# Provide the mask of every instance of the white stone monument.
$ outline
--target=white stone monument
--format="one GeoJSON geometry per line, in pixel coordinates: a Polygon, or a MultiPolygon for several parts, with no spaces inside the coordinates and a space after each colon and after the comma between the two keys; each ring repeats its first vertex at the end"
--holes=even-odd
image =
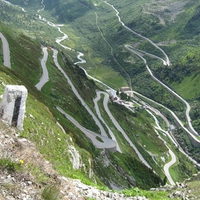
{"type": "Polygon", "coordinates": [[[18,85],[6,85],[3,95],[3,98],[1,103],[0,104],[0,117],[2,120],[4,122],[12,126],[16,127],[20,130],[24,129],[23,128],[23,124],[25,113],[26,102],[27,96],[27,89],[24,87],[26,86],[18,85]]]}

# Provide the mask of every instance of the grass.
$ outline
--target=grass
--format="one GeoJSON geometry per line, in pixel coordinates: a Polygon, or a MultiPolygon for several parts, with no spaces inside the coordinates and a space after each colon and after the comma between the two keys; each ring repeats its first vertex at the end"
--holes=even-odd
{"type": "MultiPolygon", "coordinates": [[[[162,141],[160,141],[160,140],[155,132],[152,128],[150,121],[151,118],[146,111],[142,110],[137,111],[134,115],[133,113],[127,111],[127,110],[120,106],[121,109],[116,118],[120,118],[121,120],[120,122],[125,131],[133,141],[136,140],[143,146],[145,145],[147,150],[150,151],[152,151],[152,153],[157,153],[159,154],[164,152],[167,150],[164,146],[162,141]],[[155,145],[156,142],[156,149],[154,145],[155,145]],[[151,142],[154,141],[154,143],[151,142]]],[[[115,113],[116,114],[117,113],[113,111],[113,113],[115,113]]],[[[109,108],[113,109],[112,107],[109,108]]]]}
{"type": "Polygon", "coordinates": [[[182,153],[178,152],[178,150],[171,147],[176,154],[177,161],[169,170],[172,177],[175,182],[181,182],[185,180],[187,178],[191,177],[192,175],[193,174],[197,172],[195,168],[193,168],[192,164],[189,159],[185,158],[183,157],[185,157],[182,153]]]}
{"type": "Polygon", "coordinates": [[[101,142],[103,143],[104,142],[100,137],[96,136],[96,139],[101,142]]]}
{"type": "Polygon", "coordinates": [[[135,188],[128,190],[123,191],[124,194],[128,196],[144,196],[150,200],[168,200],[171,198],[168,198],[168,193],[163,191],[150,191],[142,190],[136,187],[137,188],[135,188]]]}
{"type": "Polygon", "coordinates": [[[4,158],[0,158],[0,171],[2,171],[6,170],[10,173],[18,171],[22,168],[21,167],[20,163],[15,162],[8,158],[2,159],[4,158]]]}
{"type": "Polygon", "coordinates": [[[41,75],[39,58],[41,57],[40,44],[33,40],[22,34],[16,35],[12,32],[4,25],[1,23],[0,29],[1,31],[7,39],[11,50],[10,54],[11,58],[11,66],[15,71],[15,73],[19,73],[22,77],[28,77],[27,81],[33,84],[37,83],[38,79],[39,81],[39,76],[41,75]],[[22,70],[20,69],[24,68],[27,70],[22,70]],[[26,54],[24,54],[24,49],[26,52],[26,54]],[[18,48],[15,47],[19,46],[18,47],[18,48]],[[30,75],[31,72],[31,77],[30,75]]]}
{"type": "Polygon", "coordinates": [[[37,165],[32,163],[28,163],[26,166],[26,170],[30,172],[35,178],[34,181],[38,183],[48,183],[48,182],[50,179],[47,174],[44,174],[43,169],[42,171],[41,166],[45,165],[42,163],[37,163],[37,165]]]}
{"type": "Polygon", "coordinates": [[[200,75],[198,74],[194,74],[196,75],[186,77],[181,83],[182,84],[178,83],[174,83],[173,85],[174,87],[177,92],[177,93],[181,94],[184,99],[192,100],[193,99],[199,98],[199,92],[198,88],[200,87],[200,82],[198,81],[200,77],[200,75]]]}
{"type": "Polygon", "coordinates": [[[123,77],[117,72],[113,71],[113,69],[107,67],[99,66],[93,69],[88,70],[89,75],[90,75],[98,79],[106,84],[110,86],[116,90],[121,87],[123,86],[127,86],[127,84],[123,77]]]}
{"type": "MultiPolygon", "coordinates": [[[[28,108],[27,106],[27,111],[29,114],[30,112],[33,117],[27,117],[25,120],[24,125],[25,129],[21,135],[21,136],[26,137],[31,140],[36,142],[41,152],[42,153],[46,156],[47,160],[51,160],[51,161],[56,169],[62,174],[66,176],[72,177],[77,176],[81,178],[81,172],[77,171],[76,173],[72,168],[72,166],[68,156],[70,156],[66,147],[66,141],[70,141],[70,136],[62,132],[56,124],[54,119],[50,115],[51,113],[45,108],[43,108],[43,105],[36,101],[29,99],[27,102],[28,108]],[[40,105],[40,110],[36,110],[35,107],[36,105],[40,105]]],[[[84,152],[81,149],[80,153],[84,157],[82,158],[89,156],[86,152],[82,154],[81,152],[84,152]]],[[[68,142],[68,145],[70,145],[70,142],[68,142]]]]}
{"type": "Polygon", "coordinates": [[[55,185],[50,185],[46,186],[42,192],[42,199],[45,200],[57,200],[61,199],[59,197],[59,188],[55,185]]]}
{"type": "Polygon", "coordinates": [[[200,197],[199,189],[200,185],[200,183],[198,179],[199,175],[196,179],[196,180],[191,181],[187,182],[188,190],[192,190],[191,191],[190,197],[195,199],[199,199],[200,197]]]}

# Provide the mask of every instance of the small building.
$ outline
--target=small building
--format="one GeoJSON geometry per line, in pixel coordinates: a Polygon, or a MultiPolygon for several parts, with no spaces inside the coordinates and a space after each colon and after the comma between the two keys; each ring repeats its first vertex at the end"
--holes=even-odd
{"type": "Polygon", "coordinates": [[[124,93],[132,90],[131,89],[130,87],[121,87],[120,90],[120,92],[124,92],[124,93]]]}

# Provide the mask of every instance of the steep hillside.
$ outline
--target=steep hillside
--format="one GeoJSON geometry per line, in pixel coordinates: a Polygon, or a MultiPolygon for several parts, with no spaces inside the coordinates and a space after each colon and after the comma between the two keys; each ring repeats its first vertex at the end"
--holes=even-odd
{"type": "MultiPolygon", "coordinates": [[[[101,191],[89,186],[80,183],[80,179],[90,185],[103,186],[98,177],[99,171],[101,172],[100,179],[107,184],[106,176],[110,181],[114,181],[112,173],[119,178],[120,177],[116,170],[118,169],[123,176],[127,177],[130,185],[131,182],[141,187],[157,186],[152,182],[160,180],[156,176],[152,175],[143,165],[134,158],[126,154],[118,155],[107,152],[101,158],[93,146],[92,151],[96,151],[97,160],[91,157],[91,154],[76,145],[72,136],[75,132],[69,124],[68,129],[74,132],[67,134],[59,124],[64,120],[66,125],[67,121],[60,116],[59,123],[49,110],[52,106],[50,101],[32,87],[23,81],[22,77],[18,78],[18,74],[12,73],[15,72],[4,67],[0,67],[0,91],[2,95],[5,84],[22,84],[27,86],[29,93],[26,108],[26,115],[24,123],[24,130],[21,132],[0,122],[1,155],[0,159],[1,189],[0,197],[3,199],[34,198],[47,200],[52,199],[88,199],[93,198],[104,199],[105,197],[108,199],[119,198],[129,200],[128,196],[146,196],[149,199],[158,199],[163,198],[167,199],[168,192],[150,192],[137,189],[122,191],[121,194],[113,193],[110,191],[101,191]],[[134,170],[135,181],[131,176],[124,171],[128,166],[128,173],[130,173],[132,167],[134,170]],[[107,166],[105,171],[105,162],[110,162],[110,165],[115,165],[114,169],[107,166]],[[68,177],[79,179],[79,181],[70,179],[68,177]],[[95,163],[101,168],[98,171],[95,163]],[[106,157],[110,158],[107,161],[106,157]],[[42,101],[46,104],[45,106],[42,101]]],[[[127,182],[118,179],[121,186],[127,182]]],[[[146,197],[140,198],[146,200],[146,197]]],[[[79,142],[80,140],[80,132],[79,134],[79,142]]]]}
{"type": "MultiPolygon", "coordinates": [[[[198,5],[190,1],[138,1],[134,2],[129,0],[121,1],[91,1],[81,0],[38,1],[9,1],[20,6],[0,2],[1,16],[0,32],[5,36],[9,43],[12,68],[8,69],[2,66],[0,70],[1,85],[0,90],[2,94],[5,84],[23,84],[28,88],[29,96],[27,103],[27,112],[24,124],[24,130],[19,135],[35,143],[37,149],[52,165],[59,175],[79,179],[91,185],[105,186],[118,190],[136,187],[147,189],[168,183],[181,182],[199,170],[188,156],[184,154],[182,148],[189,155],[199,161],[200,148],[192,146],[184,127],[190,129],[185,113],[186,107],[183,101],[175,95],[152,76],[153,74],[185,98],[192,106],[191,116],[194,127],[198,132],[199,116],[198,106],[199,91],[197,91],[198,85],[198,48],[196,44],[198,40],[198,27],[196,31],[192,22],[198,19],[198,5]],[[48,73],[47,83],[42,87],[41,91],[37,90],[35,86],[40,80],[43,73],[41,65],[44,47],[46,47],[48,56],[45,62],[48,73]],[[128,96],[122,92],[121,97],[125,100],[131,100],[131,102],[115,101],[115,93],[120,93],[119,87],[128,86],[144,95],[135,94],[128,96]],[[103,144],[109,140],[110,147],[97,148],[97,144],[103,144]],[[117,152],[110,148],[114,141],[117,145],[117,152]],[[167,172],[165,166],[173,160],[173,164],[167,172]],[[174,124],[177,128],[170,132],[166,130],[174,124]],[[194,29],[190,38],[188,34],[191,27],[194,29]],[[118,91],[107,92],[109,87],[113,88],[118,91]],[[86,76],[85,72],[80,66],[87,70],[90,76],[86,76]],[[180,123],[175,119],[174,114],[180,119],[180,123]],[[88,132],[94,136],[88,138],[88,132]],[[179,141],[178,146],[173,136],[179,141]],[[91,76],[98,78],[96,82],[91,76]],[[59,55],[55,54],[56,48],[59,55]],[[109,100],[105,104],[107,96],[109,100]],[[99,119],[101,126],[97,123],[99,119]],[[171,108],[171,113],[167,110],[171,108]],[[73,122],[72,118],[77,122],[73,122]],[[58,121],[62,129],[58,125],[58,121]]],[[[3,65],[3,50],[0,54],[0,64],[3,65]]],[[[128,192],[136,194],[137,189],[128,192]]]]}
{"type": "MultiPolygon", "coordinates": [[[[198,19],[199,5],[194,0],[186,1],[141,1],[133,2],[128,0],[122,2],[108,1],[109,4],[101,1],[93,2],[93,6],[86,6],[87,2],[78,1],[74,2],[75,6],[69,11],[62,10],[62,5],[63,1],[55,2],[54,6],[59,5],[59,10],[54,9],[53,16],[58,16],[58,20],[67,22],[68,31],[66,30],[70,35],[73,42],[73,47],[84,52],[86,60],[89,64],[84,66],[90,74],[116,88],[113,84],[116,80],[115,76],[110,77],[106,74],[111,74],[107,70],[111,68],[120,73],[126,80],[128,85],[132,86],[133,89],[158,102],[172,110],[177,114],[187,127],[188,123],[183,113],[185,110],[185,105],[177,97],[173,95],[151,77],[142,59],[135,54],[131,53],[125,47],[126,44],[130,44],[134,50],[141,50],[146,51],[141,54],[148,62],[153,74],[190,103],[191,107],[190,116],[195,130],[199,133],[199,92],[198,87],[199,83],[198,70],[199,72],[198,37],[199,26],[194,20],[198,19]],[[161,62],[153,56],[149,56],[145,52],[158,56],[164,60],[164,54],[150,42],[149,38],[166,52],[170,59],[171,66],[163,66],[161,62]],[[125,28],[119,23],[119,19],[116,15],[116,9],[119,13],[120,19],[129,29],[125,28]],[[72,9],[81,10],[78,14],[73,15],[73,19],[70,18],[71,13],[78,13],[72,9]],[[59,18],[61,12],[66,15],[59,18]],[[111,5],[114,5],[115,11],[111,5]]],[[[184,149],[188,139],[186,135],[183,139],[177,138],[184,149]]],[[[189,153],[196,152],[195,158],[198,159],[198,155],[199,149],[193,149],[189,143],[189,153]]],[[[65,5],[72,3],[71,1],[66,1],[65,5]]],[[[178,131],[175,136],[180,134],[178,131]]]]}
{"type": "MultiPolygon", "coordinates": [[[[163,54],[146,40],[130,32],[120,25],[113,9],[100,1],[93,2],[93,6],[89,1],[60,1],[53,2],[53,4],[45,2],[46,7],[50,10],[54,7],[54,11],[53,16],[58,16],[59,22],[66,22],[72,30],[73,36],[71,36],[76,48],[82,51],[87,55],[90,51],[89,57],[96,61],[96,57],[102,59],[98,64],[98,71],[94,65],[94,70],[90,70],[90,74],[99,77],[100,75],[106,80],[106,75],[101,70],[100,64],[111,67],[115,70],[120,72],[126,80],[128,84],[132,86],[134,90],[139,91],[145,95],[165,105],[178,113],[183,110],[184,105],[182,104],[168,92],[157,84],[154,80],[150,80],[142,60],[140,60],[132,54],[124,50],[124,44],[130,44],[138,49],[147,51],[163,58],[163,54]],[[147,90],[149,85],[152,89],[151,91],[147,90]],[[76,37],[77,41],[73,39],[76,37]]],[[[137,33],[141,34],[146,37],[150,38],[164,49],[169,56],[172,64],[170,67],[164,67],[154,59],[146,57],[149,60],[150,66],[157,77],[176,90],[182,96],[190,101],[199,99],[198,82],[198,65],[199,61],[198,50],[198,23],[194,23],[198,18],[199,7],[196,1],[150,1],[142,1],[132,2],[128,0],[122,2],[108,1],[111,5],[113,4],[118,11],[122,21],[131,29],[137,33]],[[188,91],[183,88],[190,88],[188,91]]],[[[198,130],[199,125],[197,110],[193,109],[190,114],[193,120],[194,127],[198,130]]],[[[191,102],[193,107],[198,107],[196,102],[191,102]]],[[[67,32],[72,32],[69,29],[67,32]]]]}
{"type": "MultiPolygon", "coordinates": [[[[26,73],[32,73],[30,69],[24,64],[16,65],[16,70],[14,69],[10,71],[2,67],[1,69],[2,73],[2,83],[1,90],[3,93],[3,84],[15,84],[14,82],[26,85],[30,96],[34,95],[37,100],[28,100],[27,105],[27,116],[24,125],[24,130],[21,135],[35,142],[40,150],[44,154],[53,162],[56,169],[61,173],[74,178],[80,178],[86,181],[89,178],[91,183],[93,181],[87,176],[91,173],[86,173],[81,168],[75,173],[72,166],[70,166],[69,159],[65,156],[61,154],[66,153],[65,147],[66,143],[65,143],[67,135],[63,134],[51,129],[51,125],[46,125],[44,128],[42,124],[50,117],[45,115],[44,108],[37,107],[38,101],[43,102],[53,114],[54,118],[59,120],[59,122],[68,134],[72,136],[77,145],[87,150],[89,153],[83,153],[86,155],[91,155],[94,161],[92,161],[95,173],[103,183],[112,188],[111,183],[117,187],[122,188],[131,187],[135,185],[144,188],[148,188],[158,186],[163,180],[151,171],[139,161],[133,150],[129,150],[124,147],[128,143],[122,144],[124,150],[124,154],[114,153],[101,151],[95,148],[81,132],[76,128],[62,115],[58,112],[55,106],[59,105],[61,107],[67,108],[68,113],[75,117],[77,121],[87,128],[98,132],[98,130],[90,115],[87,114],[84,108],[79,101],[74,95],[67,83],[60,73],[56,69],[50,57],[48,60],[48,64],[50,75],[50,80],[42,89],[42,93],[38,91],[34,88],[34,84],[37,79],[38,78],[33,76],[34,81],[31,84],[31,79],[26,79],[26,73]],[[58,143],[62,140],[62,144],[55,144],[54,142],[55,138],[49,133],[55,133],[59,135],[58,143]],[[7,80],[6,79],[5,73],[10,75],[15,79],[7,80]],[[131,168],[127,167],[127,161],[132,162],[131,168]],[[23,73],[17,73],[17,65],[23,73]],[[55,152],[52,152],[52,144],[53,142],[55,152]],[[120,179],[120,186],[116,181],[120,179]],[[104,161],[109,162],[104,166],[104,161]],[[67,168],[66,163],[69,163],[69,168],[67,168]],[[64,162],[63,157],[67,158],[64,162]],[[62,158],[62,162],[58,160],[62,158]],[[120,158],[120,162],[116,161],[120,158]],[[113,172],[113,176],[110,176],[113,172]]],[[[93,81],[87,79],[82,70],[74,66],[64,57],[60,55],[60,59],[63,66],[80,93],[90,106],[94,97],[94,92],[97,87],[95,86],[93,81]]],[[[24,49],[30,49],[32,56],[34,51],[38,48],[37,43],[35,44],[25,36],[19,43],[18,39],[12,40],[12,33],[2,25],[4,28],[3,32],[8,38],[11,50],[11,58],[15,53],[16,48],[27,59],[28,52],[24,49]],[[25,45],[30,45],[25,47],[25,45]]],[[[155,165],[151,157],[147,155],[150,162],[155,165]]],[[[163,176],[161,169],[157,168],[161,176],[163,176]]],[[[86,166],[85,160],[89,160],[86,158],[82,158],[86,166]]],[[[32,62],[38,61],[39,57],[37,59],[33,59],[32,62]]],[[[38,51],[41,52],[41,48],[39,47],[38,51]]],[[[119,112],[116,107],[115,112],[119,112]]],[[[25,61],[21,60],[22,63],[26,63],[25,61]]],[[[21,38],[20,34],[17,38],[21,38]]],[[[166,152],[164,148],[162,152],[166,152]]],[[[56,122],[53,118],[52,120],[56,122]]],[[[121,138],[121,143],[123,139],[121,138]]]]}

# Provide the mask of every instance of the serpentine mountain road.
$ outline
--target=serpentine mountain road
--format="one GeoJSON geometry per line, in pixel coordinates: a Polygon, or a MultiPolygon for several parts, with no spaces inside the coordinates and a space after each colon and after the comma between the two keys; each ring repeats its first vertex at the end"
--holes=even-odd
{"type": "MultiPolygon", "coordinates": [[[[67,75],[61,67],[58,62],[57,57],[58,51],[54,49],[53,50],[53,56],[54,62],[57,67],[65,77],[66,78],[74,93],[81,102],[82,104],[91,115],[96,123],[100,129],[101,130],[101,134],[104,138],[102,139],[106,138],[110,141],[111,141],[108,137],[105,131],[97,118],[81,97],[71,81],[67,75]]],[[[115,119],[110,112],[106,104],[106,103],[108,100],[108,95],[105,96],[104,105],[105,109],[112,121],[115,126],[122,134],[129,143],[130,145],[135,151],[142,163],[144,163],[148,168],[152,168],[151,167],[143,157],[132,142],[128,137],[117,121],[115,119]]],[[[59,108],[60,109],[56,108],[61,112],[73,123],[75,122],[74,119],[70,118],[69,115],[59,108]]],[[[115,143],[117,150],[121,151],[117,142],[115,138],[115,143]]],[[[76,123],[77,127],[81,127],[76,123]]],[[[98,140],[94,140],[92,141],[96,141],[98,140]]],[[[96,145],[98,145],[97,143],[96,145]]],[[[98,113],[98,110],[97,111],[98,113]]],[[[114,137],[114,134],[113,135],[114,137]]]]}
{"type": "MultiPolygon", "coordinates": [[[[74,93],[81,102],[82,104],[86,109],[92,116],[96,123],[99,127],[101,131],[101,135],[105,137],[108,137],[105,131],[97,118],[93,113],[89,107],[87,105],[79,94],[78,92],[71,81],[67,75],[61,67],[58,62],[57,57],[58,51],[54,49],[53,50],[53,54],[54,62],[57,67],[63,74],[67,80],[71,87],[74,93]]],[[[152,168],[151,167],[143,157],[132,142],[128,137],[117,121],[115,119],[110,112],[108,108],[107,112],[109,116],[112,120],[113,123],[117,129],[121,132],[124,137],[129,143],[130,145],[135,151],[142,163],[144,163],[148,168],[152,168]]]]}
{"type": "Polygon", "coordinates": [[[6,39],[2,33],[0,31],[0,37],[2,41],[3,47],[3,57],[4,63],[2,64],[6,67],[11,68],[10,58],[10,54],[9,45],[6,39]]]}
{"type": "MultiPolygon", "coordinates": [[[[112,139],[113,140],[116,142],[116,147],[117,151],[121,152],[122,154],[122,152],[115,137],[115,136],[110,128],[106,123],[102,117],[98,106],[98,102],[101,98],[100,94],[101,95],[102,94],[104,95],[104,99],[103,104],[104,108],[108,114],[109,108],[108,110],[108,106],[109,94],[105,92],[101,91],[96,91],[97,97],[94,99],[93,100],[95,107],[94,107],[98,116],[98,117],[106,127],[107,128],[112,139]]],[[[114,118],[113,116],[111,119],[114,118]]]]}
{"type": "MultiPolygon", "coordinates": [[[[82,104],[91,115],[100,129],[101,133],[101,135],[108,139],[109,139],[105,131],[99,121],[88,106],[87,105],[82,98],[67,75],[61,67],[58,62],[57,57],[58,52],[56,49],[52,49],[53,51],[53,56],[54,62],[57,67],[65,77],[66,78],[74,93],[81,102],[82,104]]],[[[107,95],[105,96],[104,105],[105,109],[112,121],[115,126],[122,134],[129,143],[130,145],[135,151],[142,163],[143,162],[148,168],[152,168],[151,167],[143,157],[132,142],[128,137],[124,131],[112,115],[109,110],[105,102],[108,101],[108,94],[106,93],[107,95]]],[[[117,150],[121,152],[121,151],[113,133],[112,138],[114,138],[114,139],[117,150]]],[[[44,63],[44,67],[46,68],[46,62],[45,62],[43,61],[47,59],[47,56],[43,56],[44,60],[42,59],[41,62],[44,63]]],[[[62,109],[62,113],[67,117],[70,117],[66,114],[68,113],[64,113],[62,109]]],[[[71,122],[75,122],[73,118],[73,120],[69,118],[67,118],[71,120],[71,122]]],[[[80,127],[79,124],[76,123],[77,127],[80,127]]],[[[61,108],[57,109],[61,112],[61,108]]],[[[46,71],[47,70],[43,70],[44,74],[46,71]]],[[[45,52],[47,51],[42,51],[45,52]]],[[[44,77],[46,77],[45,75],[44,77]]],[[[94,139],[93,141],[95,141],[94,139]]],[[[98,145],[97,143],[96,145],[98,145]]]]}
{"type": "MultiPolygon", "coordinates": [[[[80,52],[78,52],[79,54],[78,55],[78,59],[79,59],[82,61],[74,63],[76,64],[81,63],[85,63],[85,60],[79,58],[82,58],[80,57],[84,55],[80,52]]],[[[86,71],[85,68],[84,70],[86,73],[86,75],[88,75],[86,71]]],[[[141,155],[138,150],[137,154],[138,152],[138,156],[140,154],[141,155]]],[[[141,160],[142,159],[143,160],[143,158],[139,156],[141,160]]],[[[148,165],[148,163],[146,163],[144,164],[148,165]]],[[[141,162],[145,163],[143,161],[141,162]]],[[[93,76],[92,78],[94,79],[93,76]]],[[[133,145],[132,147],[134,148],[133,145]]],[[[155,55],[154,57],[156,57],[155,55]]],[[[65,37],[66,37],[66,36],[65,35],[65,37]]],[[[65,46],[65,48],[66,48],[66,47],[65,46]]],[[[91,79],[91,76],[90,77],[91,79]]],[[[98,82],[99,82],[99,81],[98,80],[98,82]]],[[[118,126],[118,128],[119,128],[119,127],[118,126]]],[[[123,131],[122,132],[123,134],[123,131]]],[[[128,139],[129,139],[129,138],[128,137],[128,139]]]]}
{"type": "MultiPolygon", "coordinates": [[[[98,148],[104,148],[115,149],[115,148],[120,152],[122,151],[121,150],[118,144],[114,135],[107,125],[106,124],[100,114],[97,102],[101,99],[100,94],[104,94],[104,100],[103,102],[104,108],[109,116],[113,123],[117,128],[123,135],[132,147],[133,147],[141,161],[148,167],[151,168],[134,145],[132,143],[126,135],[122,128],[121,127],[112,115],[109,110],[107,105],[108,103],[109,97],[108,93],[100,91],[97,91],[97,96],[94,100],[95,106],[96,111],[99,117],[106,126],[107,127],[112,138],[112,140],[108,138],[95,133],[83,127],[72,117],[60,108],[58,106],[57,108],[61,113],[65,115],[68,120],[69,120],[76,126],[89,138],[90,138],[94,145],[98,148]],[[98,137],[101,138],[102,142],[98,140],[98,137]]],[[[39,83],[36,86],[40,91],[43,86],[48,80],[48,71],[46,67],[46,63],[48,56],[47,48],[45,46],[43,49],[44,56],[41,60],[41,63],[43,71],[43,74],[41,78],[39,83]]],[[[175,163],[176,162],[176,158],[173,152],[169,149],[169,152],[172,157],[172,160],[164,166],[164,171],[171,185],[175,184],[174,183],[169,172],[169,167],[175,163]]],[[[57,59],[57,55],[58,51],[57,50],[53,50],[54,52],[53,56],[56,66],[59,67],[59,65],[57,59]]],[[[7,46],[3,45],[3,51],[5,51],[4,46],[8,51],[9,49],[8,43],[5,37],[1,34],[1,39],[2,37],[6,45],[7,46]]],[[[158,122],[155,116],[154,117],[157,122],[156,124],[158,125],[158,122]]],[[[6,57],[7,60],[10,57],[6,57]]]]}
{"type": "Polygon", "coordinates": [[[173,113],[175,112],[170,111],[174,117],[177,121],[187,133],[191,135],[194,139],[195,140],[198,142],[197,138],[193,134],[198,135],[198,134],[194,129],[191,123],[191,120],[189,115],[190,109],[190,105],[180,96],[174,91],[158,79],[154,76],[151,70],[148,65],[146,60],[141,54],[141,53],[136,50],[131,48],[127,45],[125,47],[130,51],[135,54],[143,60],[145,64],[148,71],[154,80],[155,80],[164,87],[171,93],[183,102],[186,106],[186,116],[189,127],[191,131],[191,133],[188,129],[187,130],[177,116],[173,113]]]}
{"type": "MultiPolygon", "coordinates": [[[[74,118],[69,115],[64,111],[60,108],[58,106],[57,108],[61,113],[65,115],[68,120],[69,120],[85,134],[93,143],[97,148],[105,148],[114,149],[116,148],[120,153],[121,151],[114,135],[107,125],[105,124],[108,128],[110,134],[112,138],[112,140],[108,138],[95,133],[85,128],[78,123],[74,118]],[[101,138],[102,142],[98,140],[98,137],[101,138]]],[[[100,95],[104,93],[104,102],[103,100],[104,107],[110,118],[114,124],[118,129],[124,136],[126,139],[135,150],[138,156],[143,163],[150,168],[151,168],[142,156],[138,150],[134,146],[118,123],[112,115],[109,110],[107,105],[108,103],[109,97],[108,93],[100,91],[97,91],[97,96],[94,100],[95,106],[96,111],[100,119],[104,122],[104,121],[100,114],[97,102],[101,99],[100,95]]],[[[47,48],[43,47],[43,51],[44,55],[42,60],[41,58],[41,64],[43,67],[43,75],[40,81],[38,84],[37,83],[37,88],[41,89],[46,82],[44,77],[48,77],[48,72],[46,68],[46,62],[48,57],[47,48]],[[41,80],[45,80],[43,81],[41,81],[41,80]],[[47,73],[46,75],[44,74],[47,73]]],[[[176,159],[176,158],[172,151],[169,148],[170,153],[172,156],[174,155],[173,159],[168,163],[165,165],[164,170],[167,177],[171,184],[173,184],[173,181],[170,175],[169,171],[169,167],[174,163],[174,159],[176,159]]],[[[53,54],[54,61],[56,65],[59,65],[57,61],[57,55],[58,51],[54,49],[54,56],[53,54]]],[[[4,37],[3,37],[6,42],[7,42],[6,38],[4,37]]],[[[158,122],[154,115],[154,117],[157,122],[158,125],[158,122]]]]}
{"type": "MultiPolygon", "coordinates": [[[[146,37],[134,31],[125,25],[123,21],[122,22],[120,15],[119,17],[119,12],[114,6],[114,5],[109,4],[107,1],[103,0],[102,0],[105,4],[109,5],[116,13],[117,18],[118,16],[118,20],[122,25],[122,26],[131,32],[139,37],[140,37],[148,41],[155,47],[162,52],[165,57],[166,60],[160,58],[163,62],[164,65],[168,65],[169,66],[171,64],[169,58],[165,52],[156,44],[153,41],[146,37]]],[[[187,122],[191,131],[186,131],[191,133],[189,134],[193,134],[198,135],[198,134],[194,129],[191,123],[191,120],[189,114],[190,110],[190,106],[181,96],[176,93],[171,89],[168,87],[154,76],[148,66],[147,67],[147,68],[152,77],[169,91],[175,96],[181,100],[186,106],[186,114],[187,122]]],[[[134,50],[136,51],[131,51],[134,53],[138,55],[139,54],[138,50],[134,50]]],[[[141,55],[141,51],[139,56],[144,60],[145,60],[145,63],[147,66],[146,61],[141,55]]],[[[153,55],[148,53],[145,53],[148,55],[152,57],[153,55]]],[[[159,56],[153,56],[155,57],[159,58],[158,57],[159,56]]],[[[126,48],[130,50],[130,48],[127,48],[126,46],[126,48]]]]}
{"type": "Polygon", "coordinates": [[[81,125],[71,116],[64,111],[64,110],[57,106],[58,107],[56,107],[58,111],[59,111],[70,121],[79,129],[91,140],[95,147],[96,146],[98,148],[112,149],[116,149],[116,143],[115,141],[94,132],[87,129],[81,125]],[[98,139],[99,137],[101,140],[100,142],[98,139]]]}
{"type": "Polygon", "coordinates": [[[38,82],[35,86],[38,90],[42,90],[41,89],[44,85],[46,83],[49,81],[48,71],[46,66],[46,62],[48,57],[47,47],[44,47],[42,48],[43,52],[43,58],[41,60],[42,72],[43,70],[42,77],[40,79],[39,84],[38,82]]]}
{"type": "Polygon", "coordinates": [[[166,59],[167,60],[163,60],[162,58],[162,60],[164,64],[164,65],[168,65],[168,66],[170,65],[170,61],[168,56],[167,55],[163,50],[164,49],[162,49],[151,40],[148,38],[134,31],[125,25],[123,21],[122,22],[120,15],[119,17],[119,12],[114,6],[114,5],[109,4],[107,1],[103,0],[102,0],[103,2],[111,7],[112,7],[112,8],[116,13],[117,18],[118,16],[118,20],[122,25],[122,26],[131,32],[139,37],[140,37],[148,41],[149,42],[155,47],[162,52],[166,59]]]}

